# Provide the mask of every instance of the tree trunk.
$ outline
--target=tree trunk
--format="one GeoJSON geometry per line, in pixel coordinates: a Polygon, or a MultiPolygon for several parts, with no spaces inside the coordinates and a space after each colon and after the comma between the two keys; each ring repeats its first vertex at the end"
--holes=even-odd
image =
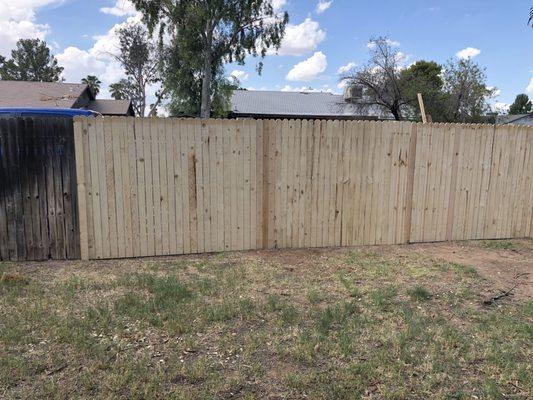
{"type": "Polygon", "coordinates": [[[210,118],[211,114],[211,94],[212,72],[212,57],[210,49],[207,49],[204,62],[204,67],[202,84],[202,88],[201,109],[200,116],[202,119],[206,119],[210,118]]]}
{"type": "Polygon", "coordinates": [[[402,119],[402,118],[401,114],[399,110],[395,108],[393,108],[390,110],[394,117],[396,121],[401,121],[402,119]]]}

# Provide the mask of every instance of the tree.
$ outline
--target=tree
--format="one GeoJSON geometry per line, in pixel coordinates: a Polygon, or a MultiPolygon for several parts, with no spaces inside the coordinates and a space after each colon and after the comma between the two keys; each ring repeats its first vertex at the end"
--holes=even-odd
{"type": "MultiPolygon", "coordinates": [[[[202,75],[198,72],[201,67],[201,63],[194,63],[194,59],[183,60],[179,54],[179,49],[175,46],[170,45],[163,59],[163,69],[166,71],[163,85],[168,92],[170,100],[168,106],[168,111],[171,116],[196,116],[200,115],[202,100],[202,75]]],[[[225,72],[222,64],[213,66],[212,77],[211,115],[214,117],[226,117],[229,109],[229,102],[232,90],[237,87],[225,77],[225,72]]]]}
{"type": "Polygon", "coordinates": [[[495,88],[488,88],[486,84],[486,75],[484,69],[471,59],[462,59],[460,60],[450,60],[445,68],[443,76],[444,83],[445,109],[446,120],[449,122],[479,122],[483,121],[483,117],[491,110],[488,101],[495,93],[495,88]]]}
{"type": "Polygon", "coordinates": [[[95,97],[97,96],[100,91],[100,87],[102,83],[99,79],[99,78],[93,75],[89,75],[83,79],[82,78],[81,83],[88,85],[93,93],[95,97]]]}
{"type": "Polygon", "coordinates": [[[533,28],[533,7],[531,7],[530,10],[529,18],[528,23],[528,25],[531,24],[533,28]]]}
{"type": "MultiPolygon", "coordinates": [[[[243,65],[247,55],[265,57],[268,48],[279,48],[288,20],[287,12],[278,18],[270,0],[131,0],[142,14],[152,32],[157,28],[162,39],[166,33],[171,39],[171,44],[174,49],[173,56],[179,58],[173,62],[183,64],[187,75],[193,74],[195,79],[189,79],[188,84],[197,79],[201,79],[201,88],[200,97],[201,101],[200,114],[201,118],[210,118],[214,95],[216,91],[216,75],[225,62],[235,62],[243,65]]],[[[179,84],[174,76],[165,81],[179,84]]],[[[258,64],[258,71],[261,71],[262,65],[258,64]]],[[[172,90],[176,94],[183,90],[172,90]]],[[[174,99],[175,103],[181,99],[174,99]]]]}
{"type": "Polygon", "coordinates": [[[512,115],[526,114],[530,113],[533,107],[533,105],[529,98],[527,94],[518,94],[513,104],[510,106],[509,110],[509,114],[512,115]]]}
{"type": "Polygon", "coordinates": [[[431,61],[418,61],[406,69],[402,70],[400,76],[400,86],[402,95],[406,101],[408,101],[411,106],[410,110],[413,117],[420,118],[420,110],[417,97],[418,93],[423,94],[426,111],[431,117],[433,121],[445,121],[445,116],[443,115],[444,103],[444,98],[442,90],[444,83],[442,77],[442,66],[435,62],[431,61]]]}
{"type": "Polygon", "coordinates": [[[50,82],[55,82],[59,81],[63,68],[59,66],[56,58],[52,56],[50,50],[45,42],[38,39],[22,39],[17,42],[16,47],[11,53],[11,59],[0,58],[0,79],[5,80],[27,81],[50,82]]]}
{"type": "Polygon", "coordinates": [[[389,39],[385,37],[380,37],[375,39],[371,39],[368,46],[371,50],[371,60],[362,68],[348,73],[340,79],[351,85],[360,85],[363,89],[363,97],[360,103],[363,106],[371,106],[376,105],[385,109],[391,113],[397,121],[403,119],[402,112],[411,101],[404,96],[401,80],[402,62],[402,55],[393,48],[389,39]]]}
{"type": "Polygon", "coordinates": [[[120,100],[131,99],[133,95],[133,89],[130,85],[130,81],[126,79],[123,79],[118,82],[111,84],[109,88],[111,95],[115,100],[120,100]]]}
{"type": "MultiPolygon", "coordinates": [[[[114,55],[115,59],[120,63],[124,70],[126,78],[115,84],[111,94],[115,93],[114,97],[118,96],[124,99],[131,99],[133,108],[137,116],[144,116],[147,108],[147,88],[152,85],[159,83],[161,79],[160,69],[161,57],[160,49],[156,43],[152,42],[145,27],[138,23],[134,23],[126,26],[118,30],[119,44],[119,53],[114,55]]],[[[158,91],[156,94],[156,102],[151,106],[150,114],[152,114],[164,97],[164,91],[158,91]]]]}

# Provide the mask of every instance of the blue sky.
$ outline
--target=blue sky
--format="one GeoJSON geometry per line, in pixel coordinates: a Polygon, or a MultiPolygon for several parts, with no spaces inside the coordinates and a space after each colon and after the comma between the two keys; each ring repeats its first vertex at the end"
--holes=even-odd
{"type": "MultiPolygon", "coordinates": [[[[272,0],[279,9],[290,13],[290,27],[279,55],[269,55],[264,61],[265,68],[261,77],[255,73],[256,59],[249,59],[246,66],[228,65],[227,72],[239,76],[242,86],[259,90],[301,90],[307,88],[340,92],[338,71],[343,66],[364,64],[368,57],[368,39],[380,35],[387,35],[405,56],[407,64],[420,59],[434,60],[443,63],[465,49],[462,56],[475,56],[475,60],[487,69],[488,84],[497,87],[500,92],[494,103],[511,103],[518,93],[529,92],[533,97],[533,29],[526,27],[528,10],[533,1],[525,0],[440,0],[381,0],[272,0]]],[[[87,74],[94,73],[101,77],[105,86],[119,79],[122,73],[110,55],[116,48],[115,26],[138,17],[127,0],[0,0],[0,54],[6,55],[20,37],[39,37],[47,41],[65,69],[64,77],[68,81],[78,81],[87,74]]],[[[108,96],[105,87],[102,96],[108,96]]]]}

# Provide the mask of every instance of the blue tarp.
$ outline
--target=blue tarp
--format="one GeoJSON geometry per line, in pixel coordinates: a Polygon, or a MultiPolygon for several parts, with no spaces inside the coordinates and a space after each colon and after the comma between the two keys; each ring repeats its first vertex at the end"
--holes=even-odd
{"type": "Polygon", "coordinates": [[[53,117],[55,116],[64,117],[87,116],[96,116],[101,115],[93,111],[80,109],[73,109],[51,108],[0,108],[0,116],[49,116],[53,117]]]}

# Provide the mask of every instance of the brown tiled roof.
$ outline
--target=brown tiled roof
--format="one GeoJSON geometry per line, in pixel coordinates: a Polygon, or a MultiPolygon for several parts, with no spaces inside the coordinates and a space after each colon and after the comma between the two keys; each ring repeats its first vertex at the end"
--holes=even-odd
{"type": "Polygon", "coordinates": [[[98,112],[104,115],[110,115],[123,116],[134,115],[130,112],[131,106],[131,100],[103,100],[99,99],[90,102],[86,109],[98,112]]]}
{"type": "Polygon", "coordinates": [[[81,84],[42,82],[10,81],[0,81],[0,107],[24,107],[47,108],[72,108],[77,100],[87,88],[87,85],[81,84]]]}

